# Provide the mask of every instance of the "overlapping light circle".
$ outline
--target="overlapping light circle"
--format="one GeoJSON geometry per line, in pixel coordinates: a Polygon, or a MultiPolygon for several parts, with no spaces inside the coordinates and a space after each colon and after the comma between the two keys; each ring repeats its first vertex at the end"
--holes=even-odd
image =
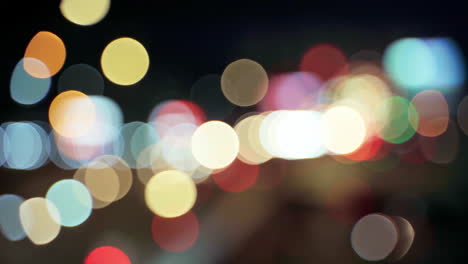
{"type": "Polygon", "coordinates": [[[55,206],[50,210],[59,212],[60,218],[59,218],[61,226],[73,227],[81,224],[88,219],[92,210],[92,198],[86,186],[75,180],[69,179],[67,180],[62,180],[57,182],[50,187],[46,195],[46,199],[50,201],[55,206]]]}
{"type": "Polygon", "coordinates": [[[23,65],[25,71],[35,78],[48,78],[58,73],[64,65],[66,56],[66,49],[64,44],[60,37],[51,32],[45,31],[41,31],[34,36],[29,43],[25,51],[24,58],[32,58],[35,60],[25,60],[23,65]]]}

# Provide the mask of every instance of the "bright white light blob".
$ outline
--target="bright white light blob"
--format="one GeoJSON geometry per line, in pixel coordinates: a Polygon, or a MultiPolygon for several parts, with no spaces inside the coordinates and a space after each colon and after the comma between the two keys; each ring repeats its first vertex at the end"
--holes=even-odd
{"type": "Polygon", "coordinates": [[[232,127],[225,123],[220,121],[210,121],[199,126],[192,136],[192,151],[195,158],[201,165],[211,169],[218,169],[226,167],[234,161],[239,151],[239,140],[236,133],[232,127]]]}
{"type": "Polygon", "coordinates": [[[366,127],[365,122],[359,112],[358,112],[352,108],[345,106],[334,106],[325,111],[322,117],[322,126],[324,138],[324,144],[327,149],[333,153],[338,154],[347,154],[357,150],[366,139],[366,127]]]}
{"type": "Polygon", "coordinates": [[[288,111],[284,110],[275,112],[267,116],[262,124],[260,129],[262,146],[266,149],[270,151],[270,154],[276,157],[286,159],[300,159],[315,158],[324,154],[325,150],[323,143],[323,138],[321,126],[321,117],[320,113],[313,111],[288,111]]]}

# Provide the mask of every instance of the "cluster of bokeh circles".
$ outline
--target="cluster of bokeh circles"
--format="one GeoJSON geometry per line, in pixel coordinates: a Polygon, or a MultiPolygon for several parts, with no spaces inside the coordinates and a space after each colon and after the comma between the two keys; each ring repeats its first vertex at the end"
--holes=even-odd
{"type": "MultiPolygon", "coordinates": [[[[148,208],[155,214],[151,228],[154,241],[163,249],[173,252],[188,250],[195,242],[199,233],[197,216],[191,211],[197,198],[197,185],[210,178],[225,192],[242,192],[255,185],[261,165],[273,159],[297,160],[317,158],[328,155],[344,165],[362,162],[384,164],[381,169],[389,168],[386,162],[395,153],[402,161],[414,164],[429,162],[446,165],[457,158],[460,132],[468,134],[468,98],[454,103],[465,80],[464,59],[456,43],[448,38],[406,38],[390,43],[383,55],[371,50],[365,50],[348,57],[338,47],[328,43],[315,44],[305,52],[295,72],[271,73],[256,61],[246,58],[234,60],[217,74],[203,76],[192,86],[191,99],[166,100],[149,109],[147,120],[125,123],[120,106],[111,98],[104,96],[105,79],[117,85],[126,86],[136,84],[144,78],[151,62],[145,46],[136,39],[123,36],[109,42],[100,55],[100,70],[86,64],[74,64],[63,69],[67,56],[66,42],[52,32],[41,31],[31,38],[11,75],[10,89],[11,99],[22,105],[29,106],[41,102],[50,92],[55,77],[58,94],[49,105],[48,123],[36,121],[6,122],[0,126],[0,165],[13,170],[35,170],[50,162],[65,170],[74,170],[74,178],[55,182],[42,197],[25,198],[12,194],[0,195],[0,229],[7,239],[15,241],[28,237],[35,245],[51,243],[59,234],[62,227],[77,227],[89,218],[93,210],[101,209],[123,198],[131,189],[135,178],[145,185],[144,198],[148,208]],[[253,107],[258,110],[244,115],[233,124],[222,121],[233,107],[253,107]],[[172,239],[180,230],[184,230],[183,239],[172,239]],[[207,101],[202,97],[207,94],[220,100],[207,101]],[[448,106],[459,103],[455,111],[448,106]]],[[[407,219],[372,213],[359,220],[350,235],[353,248],[360,257],[372,261],[402,257],[410,248],[415,233],[407,219]]],[[[110,0],[62,0],[60,9],[64,17],[73,23],[84,26],[93,25],[105,17],[110,7],[110,0]]],[[[119,249],[108,246],[97,248],[87,256],[85,263],[130,263],[129,258],[119,249]]]]}

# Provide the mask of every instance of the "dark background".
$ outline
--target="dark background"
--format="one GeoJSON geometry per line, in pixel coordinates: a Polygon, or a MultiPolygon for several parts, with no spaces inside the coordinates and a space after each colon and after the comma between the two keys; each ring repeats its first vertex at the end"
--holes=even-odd
{"type": "MultiPolygon", "coordinates": [[[[452,37],[460,46],[464,54],[468,54],[468,17],[465,5],[442,2],[349,1],[345,4],[331,1],[309,1],[298,4],[287,1],[222,1],[182,3],[159,1],[114,0],[105,19],[92,27],[83,27],[70,23],[59,13],[59,1],[2,1],[2,20],[0,88],[0,122],[31,120],[47,121],[48,105],[57,93],[56,84],[59,74],[54,77],[51,92],[41,103],[30,107],[19,106],[9,96],[9,80],[14,67],[21,58],[30,39],[38,32],[44,30],[53,32],[62,38],[67,49],[67,58],[62,70],[75,63],[87,63],[100,70],[99,60],[102,50],[113,39],[124,36],[135,38],[145,46],[150,56],[150,68],[145,78],[136,85],[122,88],[107,81],[104,94],[120,104],[126,122],[146,120],[151,109],[164,99],[181,98],[190,99],[190,88],[201,77],[208,74],[221,74],[227,64],[241,58],[249,58],[261,63],[269,73],[297,70],[302,54],[312,45],[325,42],[334,44],[348,56],[364,49],[376,50],[381,54],[389,43],[403,37],[452,37]]],[[[103,245],[117,246],[129,255],[133,263],[364,263],[353,253],[349,243],[349,233],[353,224],[336,221],[322,207],[306,203],[299,192],[285,184],[269,191],[255,189],[239,194],[226,194],[208,182],[202,187],[211,190],[209,200],[197,203],[194,209],[201,223],[199,241],[188,253],[164,253],[151,239],[150,228],[152,216],[143,201],[143,185],[135,179],[132,189],[124,199],[106,208],[94,211],[86,222],[76,228],[64,228],[54,241],[44,246],[35,246],[27,239],[13,243],[0,236],[0,263],[80,263],[93,248],[103,245]],[[263,207],[273,208],[262,217],[263,207]],[[258,214],[258,221],[249,219],[258,214]],[[215,257],[207,257],[199,252],[215,257]]],[[[463,263],[466,259],[468,196],[466,137],[462,135],[457,161],[445,166],[427,163],[422,165],[400,164],[395,169],[381,173],[366,170],[360,165],[342,165],[327,157],[316,160],[287,162],[275,160],[262,167],[261,174],[302,180],[305,175],[329,174],[361,177],[368,180],[373,192],[373,212],[388,211],[410,219],[417,233],[412,250],[399,263],[463,263]],[[396,195],[407,197],[396,209],[386,209],[387,200],[396,195]]],[[[18,171],[0,168],[0,194],[13,193],[28,198],[45,195],[49,186],[59,179],[73,177],[73,171],[64,171],[50,164],[34,171],[18,171]]],[[[242,114],[252,109],[236,108],[226,120],[232,124],[242,114]]],[[[355,204],[359,209],[367,201],[358,199],[355,204]]],[[[454,110],[465,91],[450,106],[454,110]]]]}

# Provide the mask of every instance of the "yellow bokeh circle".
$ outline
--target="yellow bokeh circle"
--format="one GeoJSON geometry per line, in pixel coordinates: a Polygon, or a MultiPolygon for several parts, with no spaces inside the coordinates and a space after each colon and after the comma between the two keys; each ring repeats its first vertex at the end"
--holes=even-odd
{"type": "Polygon", "coordinates": [[[111,41],[105,48],[101,57],[101,65],[104,75],[112,82],[119,85],[131,85],[140,81],[147,73],[149,66],[149,56],[145,48],[141,43],[134,39],[125,37],[111,41]]]}
{"type": "Polygon", "coordinates": [[[60,4],[60,10],[63,16],[68,20],[73,23],[80,25],[86,26],[95,24],[101,21],[107,14],[110,8],[110,0],[62,0],[60,4]]]}
{"type": "Polygon", "coordinates": [[[190,176],[181,171],[173,170],[166,170],[155,175],[147,182],[145,189],[145,200],[148,207],[153,213],[162,217],[169,218],[177,217],[183,215],[191,209],[196,201],[197,193],[196,187],[190,176]]]}

